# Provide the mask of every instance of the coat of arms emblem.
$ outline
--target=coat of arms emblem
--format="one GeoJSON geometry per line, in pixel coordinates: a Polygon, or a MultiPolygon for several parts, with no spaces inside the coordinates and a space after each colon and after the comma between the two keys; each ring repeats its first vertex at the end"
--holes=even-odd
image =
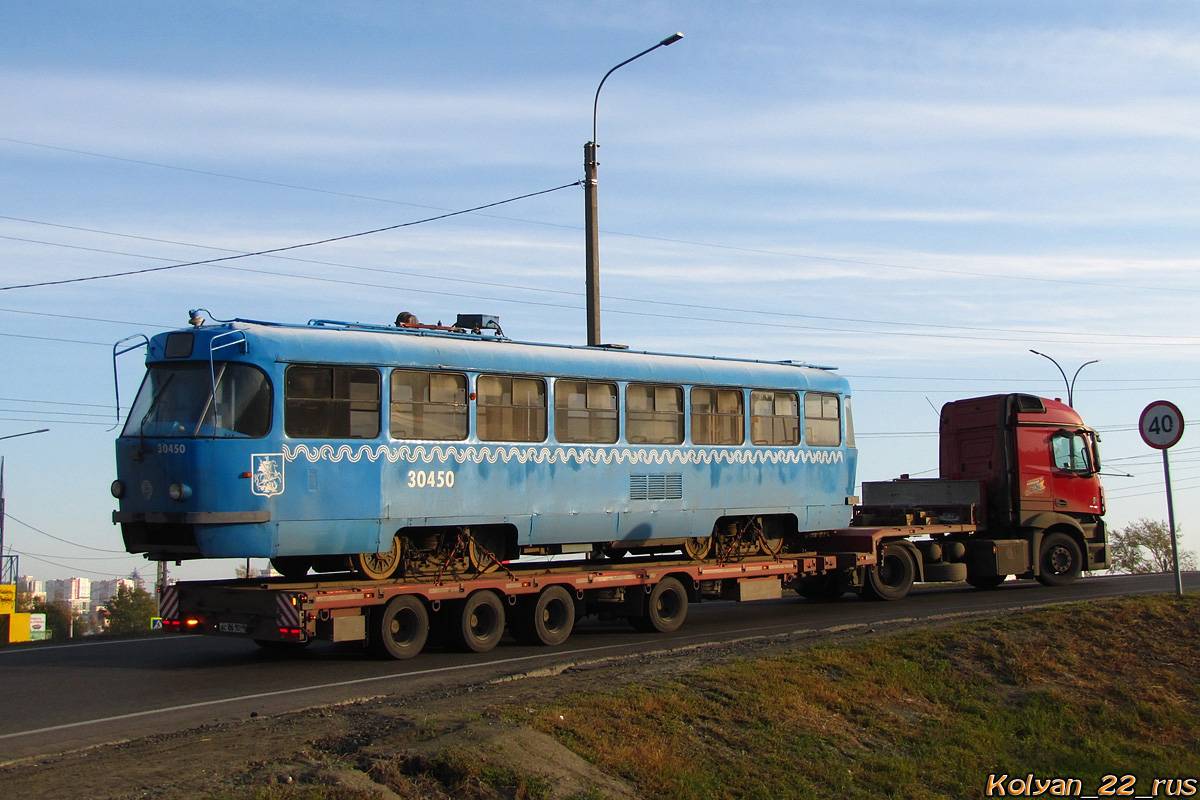
{"type": "Polygon", "coordinates": [[[283,454],[252,454],[251,475],[251,486],[253,494],[268,497],[284,493],[284,486],[283,454]]]}

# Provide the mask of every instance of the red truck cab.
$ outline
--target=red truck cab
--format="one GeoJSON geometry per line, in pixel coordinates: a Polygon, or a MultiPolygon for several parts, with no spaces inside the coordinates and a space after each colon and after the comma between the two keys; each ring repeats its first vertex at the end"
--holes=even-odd
{"type": "Polygon", "coordinates": [[[985,485],[985,506],[981,514],[988,536],[1026,539],[1032,543],[1032,553],[1040,553],[1042,538],[1054,532],[1070,536],[1086,559],[1081,568],[1091,571],[1107,567],[1106,535],[1102,516],[1106,508],[1099,478],[1098,436],[1071,407],[1060,401],[1009,393],[946,403],[941,412],[940,471],[942,479],[979,480],[985,485]]]}

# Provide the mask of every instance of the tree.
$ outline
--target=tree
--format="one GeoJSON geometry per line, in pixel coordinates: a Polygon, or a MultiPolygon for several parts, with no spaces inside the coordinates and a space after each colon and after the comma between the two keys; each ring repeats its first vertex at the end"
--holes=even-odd
{"type": "Polygon", "coordinates": [[[16,591],[16,611],[19,613],[25,613],[32,612],[35,599],[31,592],[16,591]]]}
{"type": "Polygon", "coordinates": [[[117,593],[105,603],[108,619],[107,632],[118,635],[137,634],[147,634],[151,632],[151,618],[157,615],[157,604],[155,598],[143,588],[130,588],[123,584],[118,587],[117,593]]]}
{"type": "MultiPolygon", "coordinates": [[[[1110,531],[1109,540],[1109,569],[1114,572],[1133,574],[1140,574],[1173,571],[1174,567],[1170,532],[1167,522],[1142,518],[1124,528],[1110,531]]],[[[1196,554],[1192,552],[1180,550],[1179,557],[1181,570],[1195,570],[1197,566],[1196,554]]]]}
{"type": "Polygon", "coordinates": [[[84,632],[81,627],[82,618],[74,614],[69,604],[61,601],[48,602],[41,598],[33,598],[29,611],[36,613],[44,613],[46,617],[46,627],[52,640],[68,640],[72,635],[71,627],[74,626],[74,634],[81,636],[84,632]]]}

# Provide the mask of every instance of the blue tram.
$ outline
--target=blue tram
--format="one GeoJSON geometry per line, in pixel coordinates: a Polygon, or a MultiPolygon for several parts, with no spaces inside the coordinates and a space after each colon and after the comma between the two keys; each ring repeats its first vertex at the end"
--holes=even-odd
{"type": "Polygon", "coordinates": [[[659,354],[622,349],[522,343],[504,337],[494,319],[475,315],[450,326],[376,326],[318,320],[298,325],[238,320],[171,331],[148,339],[147,372],[116,445],[117,478],[112,487],[126,548],[154,560],[265,556],[288,577],[351,568],[372,579],[486,572],[520,556],[576,553],[615,558],[630,553],[680,551],[696,561],[779,551],[793,534],[848,525],[857,465],[848,384],[830,369],[795,363],[659,354]]]}

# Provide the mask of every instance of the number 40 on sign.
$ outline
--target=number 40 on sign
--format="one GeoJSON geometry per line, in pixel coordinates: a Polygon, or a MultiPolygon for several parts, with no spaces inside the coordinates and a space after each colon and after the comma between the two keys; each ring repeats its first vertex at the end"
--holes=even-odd
{"type": "Polygon", "coordinates": [[[1158,401],[1148,405],[1141,415],[1139,427],[1142,438],[1151,447],[1164,450],[1176,444],[1181,437],[1184,429],[1184,422],[1182,414],[1174,404],[1167,401],[1158,401]]]}

